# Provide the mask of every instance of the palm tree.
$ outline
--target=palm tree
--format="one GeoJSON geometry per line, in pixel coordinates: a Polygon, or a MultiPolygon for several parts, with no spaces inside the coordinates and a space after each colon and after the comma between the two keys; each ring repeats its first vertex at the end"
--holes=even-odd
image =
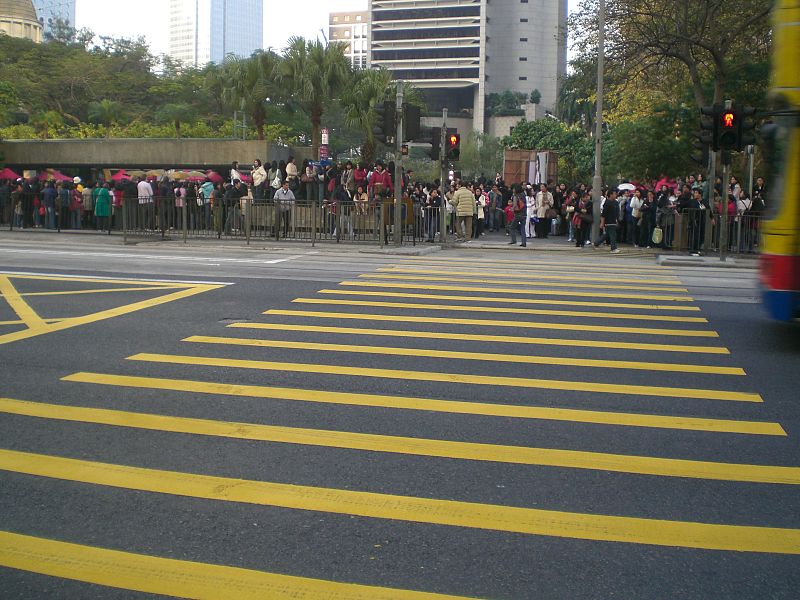
{"type": "MultiPolygon", "coordinates": [[[[341,102],[344,112],[344,118],[346,126],[360,129],[365,140],[361,150],[362,159],[369,164],[374,162],[376,150],[375,129],[378,110],[384,101],[395,102],[396,98],[396,87],[393,83],[391,74],[386,68],[381,67],[376,69],[354,71],[351,82],[345,87],[342,95],[341,102]]],[[[406,103],[424,106],[419,90],[408,83],[404,83],[404,99],[406,103]]]]}
{"type": "Polygon", "coordinates": [[[64,125],[63,119],[60,113],[51,110],[39,114],[32,119],[31,123],[38,131],[42,139],[48,139],[51,133],[60,128],[64,125]]]}
{"type": "Polygon", "coordinates": [[[320,141],[320,131],[324,105],[326,100],[337,97],[351,79],[352,70],[349,61],[344,53],[344,45],[339,43],[324,45],[318,40],[312,41],[299,37],[292,37],[277,68],[278,79],[286,91],[291,93],[294,103],[307,113],[311,121],[312,129],[311,133],[313,152],[317,153],[320,141]]]}
{"type": "Polygon", "coordinates": [[[106,132],[106,138],[110,138],[110,131],[111,125],[119,122],[122,116],[122,103],[106,99],[96,102],[89,103],[88,117],[91,122],[98,123],[104,125],[106,132]]]}
{"type": "MultiPolygon", "coordinates": [[[[259,140],[265,140],[264,128],[266,123],[266,104],[268,99],[276,99],[281,94],[276,80],[279,57],[271,51],[258,51],[248,58],[239,58],[232,56],[226,58],[222,72],[222,101],[238,110],[242,110],[249,116],[256,128],[259,140]]],[[[217,85],[219,80],[219,73],[207,80],[210,86],[217,85]]]]}
{"type": "Polygon", "coordinates": [[[181,124],[194,121],[196,117],[194,109],[190,105],[183,103],[173,103],[163,105],[155,114],[156,121],[174,124],[177,139],[181,137],[181,124]]]}

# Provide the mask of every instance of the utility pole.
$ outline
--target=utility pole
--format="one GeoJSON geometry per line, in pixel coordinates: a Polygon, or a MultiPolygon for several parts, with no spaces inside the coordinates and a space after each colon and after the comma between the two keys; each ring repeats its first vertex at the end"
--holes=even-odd
{"type": "Polygon", "coordinates": [[[445,148],[447,133],[447,123],[448,109],[443,107],[442,114],[442,124],[440,132],[439,160],[440,166],[440,241],[443,245],[446,241],[447,221],[447,201],[445,196],[448,171],[445,161],[445,148]]]}
{"type": "Polygon", "coordinates": [[[396,246],[400,246],[402,242],[402,194],[403,188],[402,165],[402,148],[404,133],[403,110],[403,81],[398,79],[397,84],[396,113],[396,139],[394,197],[395,195],[394,212],[394,242],[396,246]]]}
{"type": "Polygon", "coordinates": [[[598,53],[596,117],[595,132],[595,170],[592,185],[593,208],[592,243],[599,239],[602,189],[602,146],[603,112],[604,72],[604,37],[605,15],[605,0],[599,0],[598,21],[598,53]]]}
{"type": "MultiPolygon", "coordinates": [[[[723,149],[721,153],[722,159],[722,191],[719,206],[719,225],[720,229],[719,242],[719,247],[720,261],[725,263],[728,246],[728,183],[731,160],[731,153],[729,149],[723,149]]],[[[725,110],[732,110],[732,100],[725,100],[724,105],[725,110]]]]}

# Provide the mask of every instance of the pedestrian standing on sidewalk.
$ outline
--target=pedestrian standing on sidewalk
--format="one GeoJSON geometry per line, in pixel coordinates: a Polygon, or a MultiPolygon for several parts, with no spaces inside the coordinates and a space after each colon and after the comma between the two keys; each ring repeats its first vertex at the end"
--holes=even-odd
{"type": "Polygon", "coordinates": [[[469,185],[465,185],[460,181],[456,183],[457,189],[450,200],[450,204],[455,208],[456,224],[455,233],[457,242],[462,242],[470,240],[472,236],[472,218],[476,200],[471,190],[469,185]]]}
{"type": "Polygon", "coordinates": [[[594,248],[596,248],[606,241],[610,243],[612,253],[619,253],[617,246],[617,230],[619,218],[619,205],[617,199],[617,190],[610,190],[602,208],[600,228],[603,232],[599,240],[594,243],[594,248]]]}
{"type": "Polygon", "coordinates": [[[519,186],[512,196],[511,206],[513,211],[513,218],[509,224],[509,228],[511,236],[511,241],[509,245],[516,245],[516,234],[519,233],[521,238],[521,246],[525,248],[527,244],[526,235],[526,223],[528,219],[527,195],[522,192],[522,190],[519,186]]]}
{"type": "Polygon", "coordinates": [[[540,239],[547,239],[550,227],[550,222],[553,217],[552,211],[554,204],[554,199],[552,194],[548,189],[546,184],[541,183],[539,191],[536,195],[536,217],[538,220],[536,224],[536,236],[540,239]]]}

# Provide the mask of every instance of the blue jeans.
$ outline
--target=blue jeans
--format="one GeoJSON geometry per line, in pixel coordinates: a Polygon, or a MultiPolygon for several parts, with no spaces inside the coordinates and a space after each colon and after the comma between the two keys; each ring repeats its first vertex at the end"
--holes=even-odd
{"type": "Polygon", "coordinates": [[[615,223],[614,225],[606,224],[603,233],[600,238],[595,244],[596,247],[599,246],[607,240],[610,244],[613,251],[617,248],[617,226],[615,223]]]}

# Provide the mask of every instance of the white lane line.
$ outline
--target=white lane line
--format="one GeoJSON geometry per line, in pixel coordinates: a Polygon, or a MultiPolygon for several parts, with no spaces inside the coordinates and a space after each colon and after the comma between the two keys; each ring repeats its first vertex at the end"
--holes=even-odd
{"type": "Polygon", "coordinates": [[[14,276],[30,276],[68,278],[82,279],[103,280],[160,283],[195,284],[198,285],[223,285],[225,286],[234,285],[234,282],[203,281],[197,280],[184,280],[162,279],[102,276],[39,272],[17,271],[0,271],[0,274],[14,276]]]}
{"type": "Polygon", "coordinates": [[[304,257],[302,255],[296,255],[280,259],[263,260],[259,259],[242,259],[215,257],[159,255],[101,252],[85,252],[65,251],[12,249],[0,248],[0,252],[4,254],[28,254],[85,257],[101,257],[131,259],[144,259],[174,261],[217,263],[221,262],[241,264],[275,264],[304,257]]]}

